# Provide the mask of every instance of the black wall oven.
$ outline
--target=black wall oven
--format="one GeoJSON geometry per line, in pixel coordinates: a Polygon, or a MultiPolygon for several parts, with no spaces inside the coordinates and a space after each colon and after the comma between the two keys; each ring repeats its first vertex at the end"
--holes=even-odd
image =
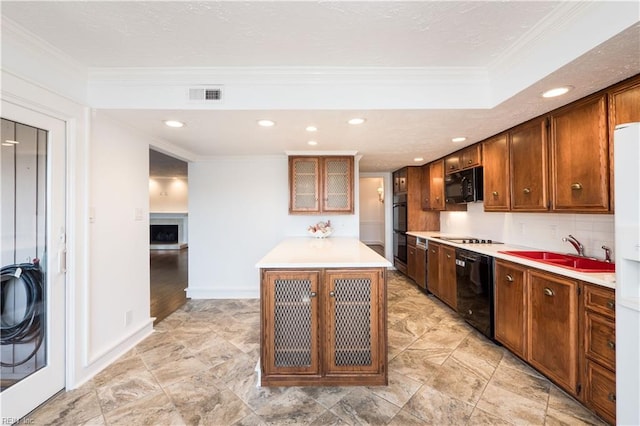
{"type": "Polygon", "coordinates": [[[406,193],[394,195],[393,210],[393,237],[394,257],[403,263],[407,263],[407,243],[406,239],[407,223],[407,198],[406,193]]]}

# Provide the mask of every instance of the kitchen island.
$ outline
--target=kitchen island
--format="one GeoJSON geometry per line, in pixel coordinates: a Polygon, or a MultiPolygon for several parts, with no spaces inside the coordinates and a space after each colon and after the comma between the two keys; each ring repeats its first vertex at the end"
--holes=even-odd
{"type": "Polygon", "coordinates": [[[262,386],[367,385],[387,385],[387,337],[386,270],[392,264],[355,238],[332,238],[320,239],[300,237],[288,239],[280,243],[256,264],[261,273],[261,345],[260,374],[262,386]]]}

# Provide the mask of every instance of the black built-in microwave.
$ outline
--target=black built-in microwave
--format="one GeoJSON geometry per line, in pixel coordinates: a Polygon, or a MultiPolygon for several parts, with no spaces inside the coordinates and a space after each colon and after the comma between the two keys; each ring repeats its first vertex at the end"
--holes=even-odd
{"type": "Polygon", "coordinates": [[[456,204],[474,202],[483,200],[483,167],[475,167],[470,169],[459,171],[445,176],[445,198],[447,203],[456,204]]]}

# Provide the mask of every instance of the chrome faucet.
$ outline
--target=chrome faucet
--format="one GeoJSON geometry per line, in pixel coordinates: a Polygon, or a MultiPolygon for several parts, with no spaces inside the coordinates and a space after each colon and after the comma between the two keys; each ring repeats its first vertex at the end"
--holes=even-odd
{"type": "Polygon", "coordinates": [[[604,261],[608,263],[611,263],[611,249],[608,247],[604,245],[601,247],[605,252],[605,259],[604,261]]]}
{"type": "Polygon", "coordinates": [[[578,254],[580,256],[584,257],[584,247],[576,238],[571,235],[567,235],[569,236],[562,238],[563,243],[564,242],[569,242],[574,247],[578,254]]]}

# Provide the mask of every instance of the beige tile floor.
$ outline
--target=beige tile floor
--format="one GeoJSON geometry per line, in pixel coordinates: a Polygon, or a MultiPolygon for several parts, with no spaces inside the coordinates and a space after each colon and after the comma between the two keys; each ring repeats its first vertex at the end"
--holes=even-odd
{"type": "Polygon", "coordinates": [[[544,378],[502,348],[489,341],[459,319],[455,313],[437,300],[423,294],[400,274],[390,271],[388,283],[389,387],[318,387],[258,388],[255,368],[259,354],[259,300],[192,300],[156,326],[155,333],[79,389],[59,394],[24,419],[31,424],[90,425],[116,424],[139,425],[331,425],[336,424],[359,425],[495,425],[556,425],[603,424],[599,419],[544,378]]]}

